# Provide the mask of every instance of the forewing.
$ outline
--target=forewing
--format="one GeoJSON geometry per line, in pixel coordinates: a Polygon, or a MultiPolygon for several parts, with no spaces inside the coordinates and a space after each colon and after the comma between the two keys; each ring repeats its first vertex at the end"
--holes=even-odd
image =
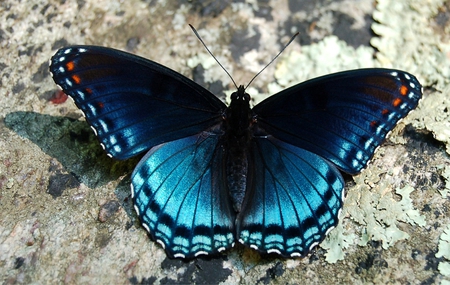
{"type": "Polygon", "coordinates": [[[74,46],[61,49],[51,58],[50,69],[54,80],[63,90],[66,94],[73,98],[76,104],[83,112],[87,120],[96,133],[102,145],[111,156],[120,159],[125,159],[159,144],[199,133],[220,122],[222,110],[226,107],[221,101],[204,88],[173,70],[146,59],[131,54],[108,48],[91,46],[74,46]]]}
{"type": "Polygon", "coordinates": [[[250,174],[251,182],[242,210],[237,219],[237,237],[241,243],[263,252],[280,254],[287,257],[302,256],[306,254],[325,237],[326,233],[337,224],[339,213],[343,203],[343,192],[344,184],[343,179],[338,170],[333,164],[313,153],[278,140],[271,136],[254,138],[252,153],[254,165],[253,170],[250,174]]]}
{"type": "Polygon", "coordinates": [[[224,182],[223,159],[222,149],[218,145],[219,136],[204,132],[203,133],[160,145],[153,148],[142,159],[132,174],[133,201],[137,212],[144,226],[148,230],[155,240],[161,243],[170,257],[190,258],[203,254],[213,254],[224,250],[234,245],[234,223],[235,217],[224,182]]]}
{"type": "Polygon", "coordinates": [[[377,148],[400,119],[406,116],[410,111],[416,107],[422,95],[421,85],[413,75],[399,70],[379,69],[358,69],[324,76],[296,85],[268,98],[253,108],[257,116],[258,126],[277,138],[286,142],[308,150],[325,158],[336,164],[340,169],[351,174],[357,173],[366,166],[377,148]]]}

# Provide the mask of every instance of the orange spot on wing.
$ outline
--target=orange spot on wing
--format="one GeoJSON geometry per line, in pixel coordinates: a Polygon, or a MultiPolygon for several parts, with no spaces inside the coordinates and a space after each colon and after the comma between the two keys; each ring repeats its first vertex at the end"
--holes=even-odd
{"type": "Polygon", "coordinates": [[[370,127],[375,128],[377,125],[378,124],[377,121],[372,121],[371,120],[370,127]]]}
{"type": "Polygon", "coordinates": [[[88,88],[85,89],[85,90],[88,94],[92,94],[92,89],[88,88]]]}
{"type": "Polygon", "coordinates": [[[402,101],[400,98],[396,98],[392,103],[394,107],[398,107],[402,101]]]}
{"type": "Polygon", "coordinates": [[[403,84],[400,88],[400,94],[404,96],[407,94],[408,90],[408,88],[404,85],[403,84]]]}
{"type": "Polygon", "coordinates": [[[101,102],[97,102],[98,107],[100,108],[104,108],[104,104],[101,102]]]}
{"type": "Polygon", "coordinates": [[[383,114],[381,115],[385,115],[389,113],[389,110],[385,109],[383,109],[381,113],[383,114]]]}
{"type": "Polygon", "coordinates": [[[80,84],[81,80],[79,76],[77,75],[72,75],[72,78],[76,84],[80,84]]]}
{"type": "Polygon", "coordinates": [[[67,62],[66,67],[68,71],[72,71],[74,69],[75,65],[73,61],[69,61],[71,62],[67,62]]]}

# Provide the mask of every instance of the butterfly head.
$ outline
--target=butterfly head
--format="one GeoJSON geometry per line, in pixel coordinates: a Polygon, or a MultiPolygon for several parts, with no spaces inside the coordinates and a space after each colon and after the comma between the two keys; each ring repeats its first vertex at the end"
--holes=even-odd
{"type": "Polygon", "coordinates": [[[245,92],[245,89],[243,85],[240,85],[237,91],[232,93],[231,96],[231,102],[230,107],[233,102],[247,102],[247,104],[250,100],[250,96],[249,94],[245,92]]]}

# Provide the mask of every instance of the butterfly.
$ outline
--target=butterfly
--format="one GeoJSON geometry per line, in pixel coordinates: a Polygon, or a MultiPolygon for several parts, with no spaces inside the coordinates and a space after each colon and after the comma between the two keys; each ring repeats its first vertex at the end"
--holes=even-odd
{"type": "Polygon", "coordinates": [[[309,253],[338,222],[338,217],[343,205],[344,181],[340,171],[355,175],[366,166],[377,148],[398,122],[417,106],[422,94],[420,83],[412,74],[398,70],[377,68],[352,70],[319,77],[285,89],[250,108],[250,97],[241,85],[231,96],[231,103],[227,106],[209,91],[181,74],[150,60],[114,49],[95,46],[70,46],[57,51],[50,61],[50,70],[54,80],[82,111],[109,157],[124,160],[148,150],[131,175],[131,187],[134,206],[143,226],[164,249],[169,257],[188,258],[221,252],[234,246],[237,242],[264,253],[273,253],[286,257],[301,257],[309,253]]]}

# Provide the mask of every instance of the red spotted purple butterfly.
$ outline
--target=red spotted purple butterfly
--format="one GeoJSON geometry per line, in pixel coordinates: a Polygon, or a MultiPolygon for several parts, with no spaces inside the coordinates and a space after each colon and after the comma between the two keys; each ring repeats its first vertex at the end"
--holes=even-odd
{"type": "Polygon", "coordinates": [[[250,98],[242,85],[231,96],[231,104],[227,106],[206,89],[180,74],[155,62],[124,52],[108,48],[92,46],[71,46],[59,50],[51,59],[50,70],[55,81],[83,112],[103,147],[111,157],[124,160],[148,150],[132,174],[132,196],[136,211],[143,225],[155,240],[163,246],[170,257],[187,258],[220,252],[232,247],[236,241],[259,251],[290,257],[305,256],[338,222],[338,215],[343,204],[344,181],[340,171],[355,175],[365,167],[377,148],[400,119],[416,107],[421,96],[421,85],[413,75],[400,70],[384,69],[363,69],[341,72],[313,79],[286,89],[250,108],[250,98]]]}

